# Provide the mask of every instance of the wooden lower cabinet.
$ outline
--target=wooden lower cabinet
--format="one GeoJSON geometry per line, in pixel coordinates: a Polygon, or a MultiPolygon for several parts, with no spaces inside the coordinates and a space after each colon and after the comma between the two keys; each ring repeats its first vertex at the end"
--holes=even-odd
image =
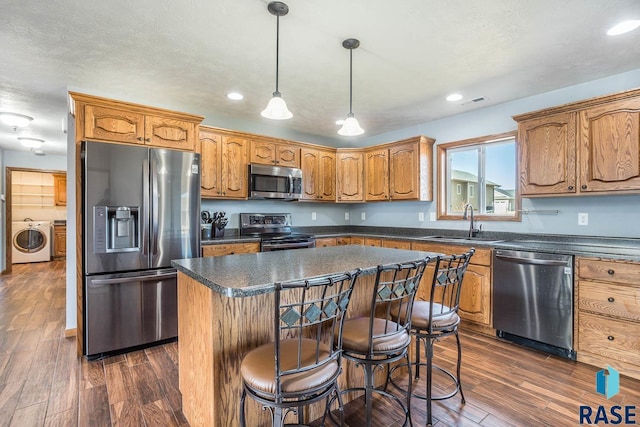
{"type": "Polygon", "coordinates": [[[335,238],[319,238],[317,239],[316,240],[316,247],[324,247],[337,246],[337,239],[335,238]]]}
{"type": "Polygon", "coordinates": [[[383,239],[379,238],[365,238],[364,241],[364,245],[369,246],[371,246],[382,247],[382,243],[383,239]]]}
{"type": "Polygon", "coordinates": [[[408,250],[411,249],[411,242],[407,241],[398,240],[390,239],[384,239],[382,243],[382,246],[386,248],[404,249],[408,250]]]}
{"type": "Polygon", "coordinates": [[[244,243],[233,243],[209,245],[204,245],[202,248],[202,257],[218,256],[261,252],[260,251],[260,242],[246,242],[244,243]]]}
{"type": "MultiPolygon", "coordinates": [[[[491,280],[491,248],[477,248],[464,276],[460,300],[459,313],[461,318],[487,328],[492,327],[492,301],[491,297],[492,291],[491,280]]],[[[463,253],[469,250],[468,246],[449,245],[437,243],[421,242],[412,242],[412,249],[417,250],[441,253],[449,255],[463,253]]],[[[420,300],[428,300],[431,282],[433,275],[433,266],[426,271],[416,298],[420,300]]]]}
{"type": "Polygon", "coordinates": [[[66,257],[66,225],[54,225],[53,246],[54,250],[53,256],[57,259],[61,259],[66,257]]]}
{"type": "Polygon", "coordinates": [[[350,241],[352,245],[363,245],[365,244],[365,240],[363,237],[355,236],[351,236],[350,241]]]}
{"type": "Polygon", "coordinates": [[[599,367],[609,365],[624,375],[640,379],[640,304],[640,263],[578,257],[576,261],[577,275],[575,294],[577,298],[577,331],[576,335],[578,360],[599,367]]]}
{"type": "Polygon", "coordinates": [[[337,246],[350,245],[352,244],[352,238],[347,236],[348,237],[338,237],[336,240],[337,246]]]}

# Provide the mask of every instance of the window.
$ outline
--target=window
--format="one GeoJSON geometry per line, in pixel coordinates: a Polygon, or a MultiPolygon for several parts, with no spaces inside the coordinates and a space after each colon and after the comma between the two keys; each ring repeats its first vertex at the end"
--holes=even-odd
{"type": "Polygon", "coordinates": [[[470,205],[474,208],[474,217],[484,220],[520,220],[520,202],[517,187],[516,166],[517,156],[515,131],[503,134],[488,136],[438,145],[438,172],[439,176],[438,207],[439,219],[461,219],[465,206],[470,205]]]}

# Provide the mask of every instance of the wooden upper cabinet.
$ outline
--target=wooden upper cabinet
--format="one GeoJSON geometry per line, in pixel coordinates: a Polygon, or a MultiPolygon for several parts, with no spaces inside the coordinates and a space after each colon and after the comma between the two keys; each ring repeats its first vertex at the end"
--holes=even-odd
{"type": "Polygon", "coordinates": [[[53,174],[54,186],[54,204],[57,206],[67,206],[67,195],[66,191],[67,187],[67,181],[66,174],[61,174],[55,173],[57,174],[53,174]]]}
{"type": "Polygon", "coordinates": [[[576,192],[576,113],[569,112],[526,121],[519,124],[518,128],[519,154],[520,186],[521,195],[559,194],[576,192]]]}
{"type": "Polygon", "coordinates": [[[248,140],[239,137],[223,135],[213,130],[201,126],[200,133],[199,150],[201,154],[201,196],[205,198],[224,198],[243,199],[248,197],[248,169],[247,164],[248,140]]]}
{"type": "Polygon", "coordinates": [[[522,196],[566,195],[610,194],[614,192],[637,193],[640,189],[640,88],[520,115],[513,117],[518,123],[520,190],[522,196]]]}
{"type": "Polygon", "coordinates": [[[336,197],[335,191],[336,161],[336,157],[334,152],[309,148],[301,148],[301,168],[303,172],[303,190],[302,199],[309,200],[335,201],[336,197]]]}
{"type": "Polygon", "coordinates": [[[256,139],[251,141],[251,147],[250,162],[257,164],[273,165],[289,167],[300,168],[300,147],[292,144],[278,143],[272,140],[266,139],[256,139]]]}
{"type": "Polygon", "coordinates": [[[640,190],[640,98],[634,98],[597,106],[580,111],[579,124],[580,192],[640,190]]]}
{"type": "Polygon", "coordinates": [[[156,147],[193,151],[195,147],[196,135],[196,124],[192,122],[188,122],[165,117],[151,116],[147,115],[145,118],[145,144],[156,147]]]}
{"type": "Polygon", "coordinates": [[[91,105],[86,105],[84,111],[84,135],[86,139],[105,140],[109,141],[139,144],[144,144],[144,114],[111,108],[91,105]]]}
{"type": "Polygon", "coordinates": [[[389,150],[385,148],[383,149],[374,149],[365,151],[365,200],[370,201],[389,200],[389,150]]]}
{"type": "Polygon", "coordinates": [[[337,202],[360,202],[364,201],[364,185],[363,181],[364,163],[364,154],[360,151],[341,151],[339,148],[336,157],[336,172],[337,202]]]}
{"type": "Polygon", "coordinates": [[[70,96],[74,101],[74,108],[76,119],[76,142],[84,140],[90,140],[136,144],[144,144],[149,146],[194,151],[196,147],[198,125],[204,117],[93,96],[78,93],[70,92],[70,96]]]}
{"type": "Polygon", "coordinates": [[[392,200],[417,200],[428,201],[432,200],[432,178],[433,140],[429,140],[424,137],[420,137],[415,141],[404,143],[399,143],[389,148],[389,198],[392,200]]]}

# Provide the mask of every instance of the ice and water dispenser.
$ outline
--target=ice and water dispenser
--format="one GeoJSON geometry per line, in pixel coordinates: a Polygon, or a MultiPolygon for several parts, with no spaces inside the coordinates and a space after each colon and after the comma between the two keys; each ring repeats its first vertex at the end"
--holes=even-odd
{"type": "Polygon", "coordinates": [[[140,222],[139,207],[121,206],[94,206],[94,249],[95,253],[131,252],[140,250],[140,222]]]}

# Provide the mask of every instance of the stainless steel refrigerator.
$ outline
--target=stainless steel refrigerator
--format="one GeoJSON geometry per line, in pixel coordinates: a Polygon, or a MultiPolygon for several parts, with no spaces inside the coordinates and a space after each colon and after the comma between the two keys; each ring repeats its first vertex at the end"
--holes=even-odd
{"type": "Polygon", "coordinates": [[[81,154],[82,164],[82,192],[84,311],[83,316],[84,354],[93,357],[177,337],[177,290],[176,271],[170,265],[171,259],[199,257],[200,235],[200,154],[166,149],[83,141],[81,154]]]}

